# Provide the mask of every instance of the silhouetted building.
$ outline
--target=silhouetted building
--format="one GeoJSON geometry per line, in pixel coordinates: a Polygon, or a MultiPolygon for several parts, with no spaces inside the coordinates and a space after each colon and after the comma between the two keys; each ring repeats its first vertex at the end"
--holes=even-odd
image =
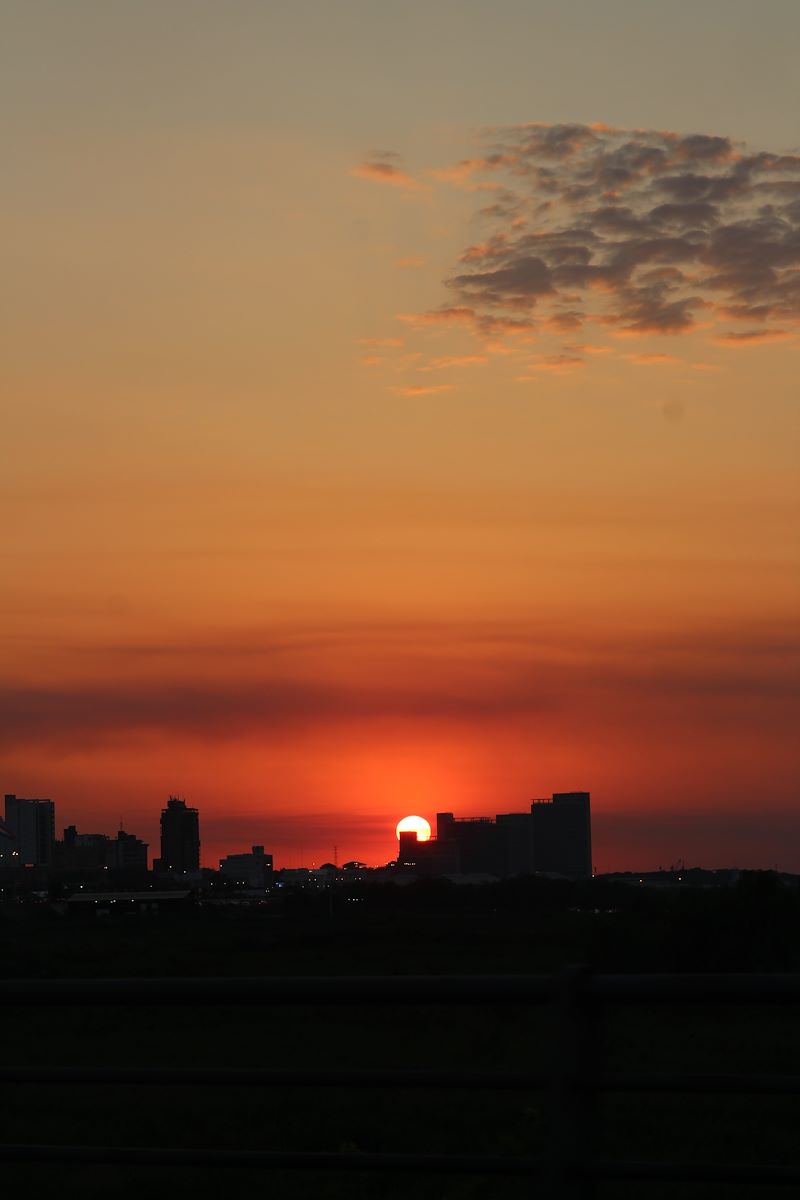
{"type": "Polygon", "coordinates": [[[250,854],[245,853],[230,855],[220,860],[219,868],[222,875],[233,884],[250,889],[263,890],[271,888],[273,880],[273,855],[265,854],[263,846],[253,846],[250,854]]]}
{"type": "Polygon", "coordinates": [[[171,796],[166,807],[162,812],[160,820],[161,832],[161,857],[153,868],[164,874],[179,875],[199,872],[200,862],[199,814],[197,809],[187,807],[185,801],[171,796]]]}
{"type": "Polygon", "coordinates": [[[451,813],[439,813],[437,817],[437,842],[453,844],[457,849],[458,861],[457,872],[465,874],[482,874],[501,875],[507,873],[502,870],[498,846],[497,827],[495,821],[487,817],[464,818],[458,819],[451,813]]]}
{"type": "Polygon", "coordinates": [[[399,831],[398,839],[399,845],[397,862],[399,867],[411,868],[417,866],[418,856],[418,851],[424,843],[419,842],[417,832],[412,830],[399,831]]]}
{"type": "Polygon", "coordinates": [[[523,874],[530,874],[537,870],[533,839],[534,826],[530,811],[520,813],[498,814],[496,818],[495,855],[497,866],[496,874],[503,876],[513,876],[523,874]]]}
{"type": "Polygon", "coordinates": [[[133,835],[120,830],[114,839],[100,833],[79,833],[75,825],[65,827],[63,840],[55,843],[52,864],[56,872],[79,872],[88,874],[106,871],[134,870],[146,872],[148,846],[133,835]]]}
{"type": "Polygon", "coordinates": [[[51,864],[55,837],[55,805],[51,799],[25,799],[12,794],[5,794],[5,824],[15,840],[20,865],[35,866],[47,866],[51,864]]]}
{"type": "Polygon", "coordinates": [[[53,865],[56,870],[72,872],[79,871],[88,873],[101,871],[108,866],[108,854],[109,840],[106,835],[97,833],[80,834],[74,824],[64,829],[63,840],[54,844],[53,865]]]}
{"type": "Polygon", "coordinates": [[[553,793],[552,800],[536,800],[531,804],[533,861],[535,871],[577,877],[591,877],[592,871],[590,797],[588,792],[553,793]]]}
{"type": "Polygon", "coordinates": [[[119,829],[115,839],[108,839],[107,862],[109,869],[120,871],[137,871],[146,872],[148,868],[148,845],[132,834],[119,829]]]}
{"type": "Polygon", "coordinates": [[[503,877],[540,872],[575,877],[589,877],[592,872],[590,797],[588,792],[555,793],[550,800],[533,800],[529,812],[498,814],[495,820],[486,817],[457,819],[453,813],[437,813],[437,843],[448,844],[457,850],[460,872],[464,874],[487,874],[503,877]]]}
{"type": "Polygon", "coordinates": [[[451,841],[445,841],[434,838],[423,841],[418,841],[416,831],[411,830],[399,833],[399,848],[396,868],[424,876],[436,876],[460,873],[460,860],[457,846],[451,841]]]}
{"type": "Polygon", "coordinates": [[[19,865],[19,853],[16,838],[12,830],[2,821],[0,821],[0,868],[13,868],[19,865]]]}

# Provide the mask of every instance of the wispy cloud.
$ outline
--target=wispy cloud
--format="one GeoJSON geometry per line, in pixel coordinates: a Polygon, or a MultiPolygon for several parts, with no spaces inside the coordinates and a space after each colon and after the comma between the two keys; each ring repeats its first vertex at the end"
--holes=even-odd
{"type": "Polygon", "coordinates": [[[426,311],[397,314],[397,320],[419,327],[443,325],[448,326],[466,326],[483,338],[488,339],[499,335],[508,336],[529,334],[534,327],[534,320],[523,317],[511,317],[481,312],[472,307],[460,306],[446,306],[426,311]]]}
{"type": "Polygon", "coordinates": [[[438,385],[405,385],[395,386],[390,389],[397,394],[408,397],[415,397],[436,394],[452,390],[453,385],[449,384],[440,384],[438,385]]]}
{"type": "Polygon", "coordinates": [[[624,356],[629,361],[643,365],[663,365],[663,366],[680,364],[681,360],[674,355],[670,354],[653,352],[654,353],[629,353],[624,356]]]}
{"type": "Polygon", "coordinates": [[[399,156],[393,152],[385,151],[375,151],[367,159],[353,168],[352,175],[372,181],[409,190],[422,190],[427,189],[428,185],[407,173],[400,164],[399,156]]]}
{"type": "Polygon", "coordinates": [[[732,345],[750,345],[787,339],[795,335],[791,331],[780,329],[761,328],[763,329],[751,329],[740,331],[729,331],[717,336],[715,340],[723,344],[732,345]]]}
{"type": "Polygon", "coordinates": [[[397,314],[397,320],[414,325],[461,324],[473,325],[477,320],[477,315],[474,309],[463,306],[451,306],[422,312],[407,312],[397,314]]]}
{"type": "Polygon", "coordinates": [[[434,359],[417,369],[422,372],[462,368],[485,365],[489,360],[487,355],[467,354],[465,355],[443,356],[434,359]]]}
{"type": "Polygon", "coordinates": [[[556,355],[548,355],[532,365],[536,370],[556,372],[560,373],[574,369],[585,365],[586,360],[577,355],[565,354],[558,354],[556,355]]]}

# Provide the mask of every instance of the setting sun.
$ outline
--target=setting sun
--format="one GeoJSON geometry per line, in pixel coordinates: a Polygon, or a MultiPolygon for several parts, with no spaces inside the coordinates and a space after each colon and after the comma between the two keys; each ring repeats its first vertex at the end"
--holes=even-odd
{"type": "Polygon", "coordinates": [[[399,839],[400,834],[404,832],[416,832],[418,841],[423,842],[429,840],[431,836],[431,827],[428,821],[424,818],[414,815],[409,815],[400,820],[396,827],[396,834],[399,839]]]}

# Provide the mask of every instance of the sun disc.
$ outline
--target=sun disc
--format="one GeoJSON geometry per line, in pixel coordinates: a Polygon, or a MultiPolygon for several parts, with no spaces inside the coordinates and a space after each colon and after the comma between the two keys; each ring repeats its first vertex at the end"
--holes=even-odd
{"type": "Polygon", "coordinates": [[[429,840],[431,836],[431,827],[429,823],[425,818],[414,815],[409,815],[400,820],[397,824],[396,829],[396,834],[398,838],[402,832],[416,832],[418,841],[423,842],[429,840]]]}

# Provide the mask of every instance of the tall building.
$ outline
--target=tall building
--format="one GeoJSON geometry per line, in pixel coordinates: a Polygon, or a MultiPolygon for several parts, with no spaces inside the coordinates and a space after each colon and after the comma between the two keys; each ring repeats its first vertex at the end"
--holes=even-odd
{"type": "Polygon", "coordinates": [[[197,809],[187,807],[185,801],[171,796],[166,807],[162,812],[160,820],[161,832],[161,858],[159,864],[154,864],[162,873],[176,875],[199,872],[200,866],[199,814],[197,809]]]}
{"type": "Polygon", "coordinates": [[[496,818],[456,818],[453,813],[437,813],[437,839],[432,845],[445,843],[457,849],[461,874],[485,873],[501,877],[535,873],[557,874],[569,877],[590,877],[592,871],[590,796],[588,792],[554,793],[551,799],[532,801],[529,812],[498,814],[496,818]]]}
{"type": "Polygon", "coordinates": [[[5,824],[15,839],[20,865],[47,866],[51,864],[55,839],[55,805],[51,799],[25,799],[12,794],[5,794],[5,824]]]}
{"type": "Polygon", "coordinates": [[[482,874],[499,875],[504,874],[498,844],[498,834],[496,822],[489,817],[457,818],[451,813],[438,813],[436,842],[453,845],[457,848],[458,872],[465,874],[482,874]]]}
{"type": "Polygon", "coordinates": [[[552,800],[536,800],[531,805],[532,845],[534,871],[578,877],[591,877],[592,871],[590,794],[586,792],[553,793],[552,800]]]}

